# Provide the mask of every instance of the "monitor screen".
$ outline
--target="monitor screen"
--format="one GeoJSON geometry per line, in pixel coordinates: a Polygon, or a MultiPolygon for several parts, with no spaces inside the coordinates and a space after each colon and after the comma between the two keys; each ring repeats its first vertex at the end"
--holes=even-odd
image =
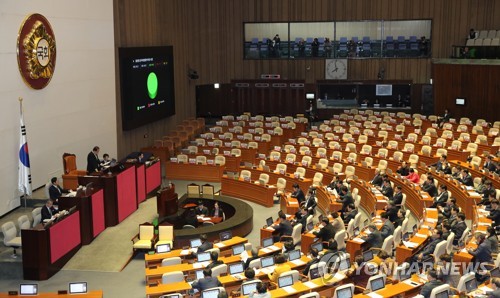
{"type": "Polygon", "coordinates": [[[270,238],[266,238],[262,240],[262,244],[263,248],[265,248],[273,245],[274,243],[274,242],[272,237],[268,237],[270,238]]]}
{"type": "Polygon", "coordinates": [[[465,106],[466,102],[466,99],[464,98],[456,98],[456,105],[463,106],[465,106]]]}
{"type": "Polygon", "coordinates": [[[224,231],[219,234],[220,236],[220,241],[224,241],[229,240],[232,238],[232,232],[230,231],[224,231]]]}
{"type": "Polygon", "coordinates": [[[245,247],[242,243],[241,245],[236,245],[232,247],[232,249],[233,255],[240,255],[244,250],[245,252],[245,247]]]}
{"type": "Polygon", "coordinates": [[[156,247],[157,251],[157,253],[166,253],[171,251],[170,244],[161,244],[156,247]]]}
{"type": "Polygon", "coordinates": [[[392,96],[392,85],[376,85],[376,96],[392,96]]]}
{"type": "Polygon", "coordinates": [[[197,260],[198,262],[202,262],[209,261],[210,259],[210,252],[201,252],[203,253],[198,253],[197,256],[197,260]]]}
{"type": "Polygon", "coordinates": [[[440,292],[435,295],[435,298],[448,298],[449,296],[448,290],[446,290],[441,292],[440,292]]]}
{"type": "Polygon", "coordinates": [[[242,285],[242,293],[245,297],[254,291],[256,291],[257,284],[261,283],[259,282],[250,282],[252,283],[247,283],[242,285]]]}
{"type": "Polygon", "coordinates": [[[472,279],[467,281],[466,281],[465,285],[467,294],[468,293],[471,292],[477,289],[477,282],[475,278],[472,279]]]}
{"type": "Polygon", "coordinates": [[[159,47],[149,47],[119,48],[119,70],[121,93],[122,130],[130,130],[175,114],[174,70],[173,51],[173,46],[163,46],[159,47]]]}
{"type": "Polygon", "coordinates": [[[204,278],[203,270],[197,270],[196,272],[195,270],[195,275],[197,280],[204,278]]]}
{"type": "Polygon", "coordinates": [[[337,297],[338,298],[352,298],[352,292],[350,287],[348,287],[336,291],[337,297]]]}
{"type": "Polygon", "coordinates": [[[348,258],[346,258],[341,260],[339,266],[339,270],[346,270],[350,268],[350,259],[348,258]]]}
{"type": "Polygon", "coordinates": [[[269,226],[273,225],[274,222],[272,217],[270,217],[266,219],[266,225],[269,226]]]}
{"type": "Polygon", "coordinates": [[[182,295],[178,294],[171,294],[169,295],[165,295],[162,297],[167,298],[182,298],[182,295]]]}
{"type": "Polygon", "coordinates": [[[280,289],[281,288],[293,285],[293,276],[291,275],[285,275],[287,276],[279,277],[278,281],[278,285],[280,289]]]}
{"type": "Polygon", "coordinates": [[[323,215],[321,213],[318,217],[318,222],[320,222],[321,223],[323,219],[323,215]]]}
{"type": "Polygon", "coordinates": [[[309,270],[309,274],[311,279],[313,279],[321,277],[320,271],[318,267],[314,268],[313,268],[309,270]]]}
{"type": "Polygon", "coordinates": [[[191,248],[196,248],[200,246],[201,246],[202,242],[201,243],[201,239],[197,238],[196,239],[192,239],[190,240],[190,244],[191,248]]]}
{"type": "Polygon", "coordinates": [[[70,283],[69,286],[69,293],[72,294],[76,294],[87,293],[87,282],[78,282],[74,283],[70,283]]]}
{"type": "Polygon", "coordinates": [[[244,271],[244,269],[243,262],[238,262],[240,263],[235,263],[230,265],[229,267],[229,271],[231,275],[238,274],[244,271]]]}
{"type": "Polygon", "coordinates": [[[213,289],[209,290],[202,291],[201,298],[218,298],[219,293],[219,289],[213,289]]]}
{"type": "Polygon", "coordinates": [[[20,295],[37,295],[38,293],[38,285],[36,284],[20,284],[20,295]]]}
{"type": "Polygon", "coordinates": [[[299,249],[296,249],[289,252],[289,261],[294,261],[292,260],[300,259],[301,255],[301,253],[299,249]]]}
{"type": "Polygon", "coordinates": [[[411,270],[408,269],[410,268],[404,268],[398,271],[398,275],[399,281],[403,281],[408,279],[411,278],[411,270]]]}
{"type": "Polygon", "coordinates": [[[373,259],[373,252],[372,250],[368,250],[363,252],[363,261],[366,262],[367,262],[373,259]]]}
{"type": "Polygon", "coordinates": [[[307,92],[306,95],[306,99],[315,99],[315,93],[309,92],[307,92]]]}
{"type": "Polygon", "coordinates": [[[306,231],[310,231],[313,230],[314,226],[313,222],[309,222],[307,225],[306,229],[308,230],[306,231]]]}
{"type": "Polygon", "coordinates": [[[319,252],[323,251],[323,244],[322,242],[318,242],[313,244],[312,243],[311,248],[316,248],[318,251],[319,252]]]}
{"type": "Polygon", "coordinates": [[[492,277],[498,277],[496,278],[500,277],[500,268],[498,267],[490,271],[491,278],[492,277]]]}
{"type": "Polygon", "coordinates": [[[261,258],[261,267],[263,268],[271,266],[275,265],[274,264],[274,257],[272,256],[268,257],[261,258]]]}
{"type": "Polygon", "coordinates": [[[370,281],[371,290],[374,291],[376,291],[380,289],[384,288],[385,284],[384,283],[384,279],[383,277],[379,277],[379,278],[374,279],[370,281]]]}

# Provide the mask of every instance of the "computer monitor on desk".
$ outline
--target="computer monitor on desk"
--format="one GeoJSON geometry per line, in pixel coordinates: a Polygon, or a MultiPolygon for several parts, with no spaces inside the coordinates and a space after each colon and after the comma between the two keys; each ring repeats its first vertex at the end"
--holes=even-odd
{"type": "Polygon", "coordinates": [[[69,294],[82,294],[87,293],[87,282],[76,282],[74,283],[70,283],[69,286],[69,294]]]}
{"type": "Polygon", "coordinates": [[[37,295],[38,293],[38,284],[20,284],[20,295],[37,295]]]}

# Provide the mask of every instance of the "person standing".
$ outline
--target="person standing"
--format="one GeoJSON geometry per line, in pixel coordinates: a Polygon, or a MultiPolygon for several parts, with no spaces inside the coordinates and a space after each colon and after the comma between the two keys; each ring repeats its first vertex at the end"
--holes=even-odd
{"type": "Polygon", "coordinates": [[[87,158],[87,174],[89,174],[100,171],[101,167],[100,164],[100,160],[98,156],[100,149],[98,146],[95,146],[92,150],[92,151],[88,153],[87,158]]]}
{"type": "Polygon", "coordinates": [[[331,58],[332,56],[332,44],[329,38],[326,37],[325,40],[324,45],[325,51],[325,55],[327,58],[331,58]]]}
{"type": "Polygon", "coordinates": [[[313,42],[311,44],[312,57],[318,57],[319,49],[319,43],[318,38],[314,38],[313,42]]]}

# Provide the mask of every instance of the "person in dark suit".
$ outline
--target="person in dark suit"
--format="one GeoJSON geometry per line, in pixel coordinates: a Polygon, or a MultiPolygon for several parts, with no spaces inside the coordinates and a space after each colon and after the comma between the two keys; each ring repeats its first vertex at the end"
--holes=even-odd
{"type": "Polygon", "coordinates": [[[51,180],[52,185],[49,188],[49,196],[52,201],[57,202],[59,198],[64,193],[69,193],[69,190],[61,187],[60,186],[56,177],[51,178],[51,180]]]}
{"type": "Polygon", "coordinates": [[[335,232],[334,227],[330,224],[329,219],[325,217],[322,221],[322,225],[323,227],[317,232],[313,232],[313,234],[317,237],[321,239],[321,241],[328,241],[335,236],[335,232]]]}
{"type": "Polygon", "coordinates": [[[310,268],[313,265],[319,263],[320,259],[318,256],[319,254],[318,250],[316,248],[312,248],[310,251],[311,260],[306,264],[304,270],[302,271],[303,275],[308,275],[310,268]]]}
{"type": "Polygon", "coordinates": [[[390,221],[392,222],[396,221],[396,220],[398,216],[398,210],[400,210],[394,203],[393,201],[388,201],[388,204],[383,208],[385,208],[385,212],[387,215],[390,221]]]}
{"type": "Polygon", "coordinates": [[[402,163],[398,168],[396,171],[398,173],[402,176],[404,177],[409,175],[410,168],[408,166],[406,162],[407,161],[402,161],[402,163]]]}
{"type": "Polygon", "coordinates": [[[380,231],[382,238],[384,238],[384,239],[394,234],[394,227],[393,223],[389,220],[389,217],[386,212],[382,212],[381,214],[381,218],[384,224],[383,225],[380,231]]]}
{"type": "Polygon", "coordinates": [[[334,176],[332,180],[328,185],[327,187],[333,190],[334,189],[336,189],[337,185],[339,182],[342,183],[342,181],[340,177],[338,176],[334,176]]]}
{"type": "Polygon", "coordinates": [[[374,224],[370,224],[367,229],[371,232],[367,236],[363,236],[362,239],[365,241],[366,249],[375,248],[381,248],[383,243],[383,239],[380,232],[374,224]]]}
{"type": "Polygon", "coordinates": [[[483,199],[488,199],[492,193],[495,197],[496,195],[496,191],[494,187],[493,186],[492,182],[490,180],[486,180],[488,181],[485,181],[485,185],[484,189],[482,193],[483,195],[483,199]]]}
{"type": "Polygon", "coordinates": [[[213,288],[216,287],[222,287],[222,285],[220,281],[219,281],[217,277],[212,277],[212,270],[206,267],[203,271],[204,278],[202,278],[198,280],[193,282],[192,287],[194,289],[196,289],[201,292],[207,289],[213,288]]]}
{"type": "Polygon", "coordinates": [[[391,218],[388,214],[390,220],[393,222],[395,228],[399,227],[397,226],[402,226],[402,224],[405,219],[405,212],[403,208],[399,208],[397,211],[397,217],[392,219],[394,219],[395,220],[391,220],[391,218]]]}
{"type": "Polygon", "coordinates": [[[492,263],[492,257],[491,246],[489,241],[486,241],[486,235],[481,233],[482,232],[478,232],[475,234],[475,238],[477,245],[478,245],[476,249],[469,248],[467,249],[470,255],[474,256],[474,264],[492,263]]]}
{"type": "Polygon", "coordinates": [[[439,187],[439,191],[438,195],[434,197],[434,202],[432,206],[431,204],[431,208],[435,208],[438,206],[445,206],[448,199],[447,185],[441,184],[439,187]]]}
{"type": "Polygon", "coordinates": [[[442,155],[438,161],[438,162],[435,163],[429,166],[434,167],[435,167],[437,172],[442,172],[445,174],[451,174],[451,168],[448,162],[447,161],[447,157],[446,155],[442,155]]]}
{"type": "Polygon", "coordinates": [[[88,153],[87,158],[87,173],[89,174],[100,171],[101,167],[100,164],[100,160],[98,156],[100,149],[98,146],[95,146],[92,150],[92,151],[88,153]]]}
{"type": "Polygon", "coordinates": [[[497,168],[497,164],[494,162],[493,158],[494,157],[490,155],[486,157],[485,165],[484,163],[483,169],[486,169],[490,171],[491,172],[495,172],[497,168]]]}
{"type": "Polygon", "coordinates": [[[394,192],[389,179],[385,179],[383,183],[383,185],[380,191],[381,191],[382,194],[390,200],[392,199],[394,192]]]}
{"type": "Polygon", "coordinates": [[[500,298],[500,278],[493,278],[491,282],[493,290],[494,291],[486,292],[487,297],[490,298],[500,298]]]}
{"type": "Polygon", "coordinates": [[[336,200],[337,202],[342,203],[341,213],[343,213],[347,211],[347,206],[350,204],[354,204],[354,200],[352,196],[349,192],[347,186],[343,185],[341,189],[341,193],[339,193],[339,199],[336,200]]]}
{"type": "Polygon", "coordinates": [[[430,298],[430,295],[433,289],[444,284],[443,283],[442,281],[438,279],[437,271],[432,269],[427,272],[427,276],[428,282],[424,284],[422,288],[421,287],[420,295],[421,295],[425,298],[430,298]]]}
{"type": "Polygon", "coordinates": [[[437,196],[437,189],[434,182],[434,178],[432,175],[428,175],[427,178],[427,179],[421,186],[423,191],[427,192],[431,197],[433,197],[437,196]]]}
{"type": "Polygon", "coordinates": [[[500,225],[500,214],[499,201],[495,199],[491,201],[491,207],[490,214],[486,217],[494,222],[493,226],[497,226],[500,225]]]}
{"type": "Polygon", "coordinates": [[[305,201],[305,196],[303,192],[300,188],[298,184],[294,184],[293,187],[293,191],[291,195],[292,198],[296,198],[299,204],[299,205],[303,202],[305,201]]]}
{"type": "Polygon", "coordinates": [[[214,251],[211,251],[210,253],[211,263],[206,266],[206,268],[211,269],[212,269],[217,266],[220,265],[224,264],[224,262],[220,260],[218,260],[219,255],[218,252],[214,251]]]}
{"type": "Polygon", "coordinates": [[[280,212],[279,217],[279,223],[275,224],[272,225],[272,227],[278,235],[275,236],[275,242],[278,242],[281,237],[284,236],[291,236],[293,231],[293,228],[291,224],[286,218],[286,214],[280,212]]]}
{"type": "Polygon", "coordinates": [[[307,225],[307,220],[308,214],[307,209],[303,206],[296,212],[295,216],[294,225],[297,224],[302,224],[302,234],[305,230],[307,225]]]}
{"type": "Polygon", "coordinates": [[[455,237],[453,243],[455,245],[457,245],[459,241],[467,227],[467,226],[465,222],[465,214],[461,212],[457,214],[457,222],[454,226],[453,224],[451,231],[455,234],[455,237]]]}
{"type": "MultiPolygon", "coordinates": [[[[438,209],[440,212],[444,217],[449,219],[451,215],[451,213],[452,207],[456,206],[456,199],[454,198],[448,198],[447,202],[446,200],[446,204],[444,207],[440,206],[438,206],[438,209]]],[[[451,226],[451,223],[450,224],[451,226]]]]}
{"type": "Polygon", "coordinates": [[[395,187],[395,193],[393,195],[392,200],[395,205],[401,205],[402,203],[403,198],[402,187],[399,185],[395,187]]]}
{"type": "Polygon", "coordinates": [[[433,254],[437,244],[444,240],[447,240],[442,238],[442,231],[440,230],[434,230],[430,240],[424,247],[420,252],[420,253],[413,256],[412,261],[412,262],[416,262],[420,263],[424,260],[426,260],[429,255],[433,254]]]}
{"type": "Polygon", "coordinates": [[[209,214],[208,208],[204,206],[204,205],[203,201],[199,201],[198,204],[198,206],[195,211],[196,211],[196,215],[208,216],[209,214]]]}
{"type": "Polygon", "coordinates": [[[370,182],[373,186],[376,186],[381,187],[383,182],[382,174],[381,173],[379,168],[375,169],[375,175],[370,182]]]}
{"type": "Polygon", "coordinates": [[[317,203],[314,191],[313,189],[309,189],[306,200],[304,203],[304,207],[307,209],[308,213],[313,215],[315,213],[315,209],[317,205],[317,203]]]}
{"type": "Polygon", "coordinates": [[[205,234],[201,234],[200,237],[200,239],[202,243],[198,248],[197,251],[197,253],[205,252],[205,251],[213,248],[213,243],[208,241],[207,239],[207,235],[205,234]]]}
{"type": "Polygon", "coordinates": [[[451,115],[448,110],[449,109],[445,109],[444,114],[442,116],[438,116],[437,122],[440,128],[444,125],[444,123],[450,122],[449,121],[451,117],[451,115]]]}
{"type": "Polygon", "coordinates": [[[460,178],[456,180],[467,186],[473,186],[473,179],[469,172],[466,168],[463,168],[461,172],[460,178]]]}
{"type": "Polygon", "coordinates": [[[48,201],[47,199],[45,206],[42,207],[41,212],[41,220],[42,222],[47,219],[51,219],[53,217],[51,216],[58,217],[57,211],[53,206],[53,201],[49,199],[48,201]]]}
{"type": "Polygon", "coordinates": [[[196,215],[196,211],[195,210],[191,208],[186,212],[185,219],[185,223],[186,225],[190,225],[196,228],[198,225],[198,220],[196,215]]]}
{"type": "Polygon", "coordinates": [[[344,216],[343,220],[345,224],[348,224],[352,218],[353,219],[354,219],[358,212],[355,207],[354,204],[349,204],[348,206],[347,204],[347,209],[345,213],[344,211],[344,216]]]}
{"type": "Polygon", "coordinates": [[[223,218],[224,217],[224,213],[222,209],[219,205],[217,201],[214,204],[214,208],[211,213],[210,216],[213,217],[219,217],[223,218]]]}

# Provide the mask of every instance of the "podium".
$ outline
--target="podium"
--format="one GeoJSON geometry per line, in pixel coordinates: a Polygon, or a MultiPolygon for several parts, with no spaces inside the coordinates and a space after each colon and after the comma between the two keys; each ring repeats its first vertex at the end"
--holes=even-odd
{"type": "Polygon", "coordinates": [[[175,191],[175,185],[171,184],[171,186],[159,190],[157,196],[157,211],[160,218],[167,216],[176,214],[178,210],[178,195],[175,191]]]}
{"type": "Polygon", "coordinates": [[[136,170],[134,165],[126,165],[118,164],[117,166],[107,169],[105,173],[101,172],[90,175],[78,177],[78,181],[80,185],[86,185],[92,182],[94,187],[102,188],[104,193],[104,203],[105,225],[106,227],[115,226],[135,211],[138,207],[136,196],[137,192],[136,175],[136,170]]]}

